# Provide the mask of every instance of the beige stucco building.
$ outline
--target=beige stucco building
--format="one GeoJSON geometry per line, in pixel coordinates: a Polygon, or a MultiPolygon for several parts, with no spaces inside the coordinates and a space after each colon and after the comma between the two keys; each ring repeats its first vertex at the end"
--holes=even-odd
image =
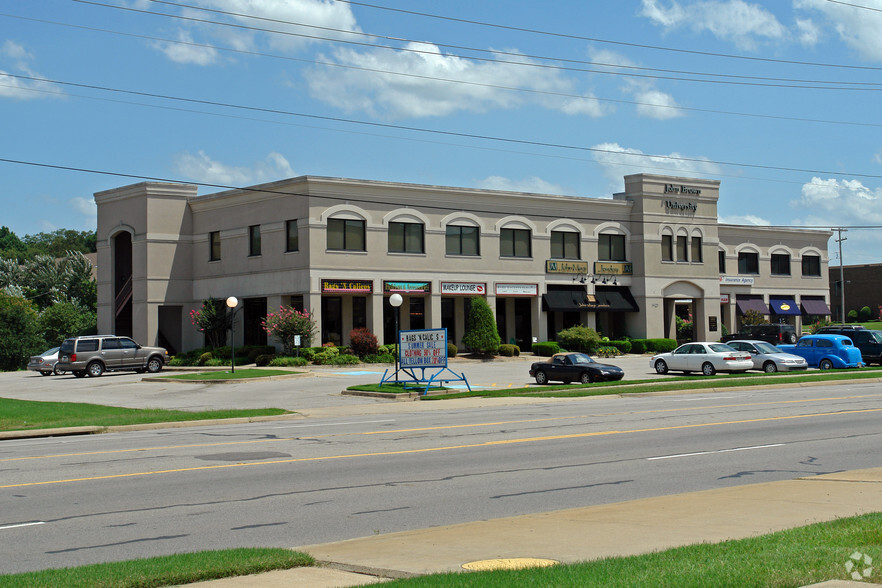
{"type": "Polygon", "coordinates": [[[718,224],[719,181],[640,174],[625,176],[625,191],[610,198],[586,198],[306,176],[198,197],[195,185],[147,182],[94,194],[98,207],[98,331],[130,335],[143,344],[159,344],[178,351],[204,346],[203,335],[193,328],[188,317],[205,299],[235,296],[241,301],[236,318],[236,345],[267,341],[259,321],[282,304],[311,310],[321,328],[320,339],[346,345],[351,328],[367,327],[386,343],[394,340],[393,311],[387,297],[396,291],[405,298],[400,310],[400,329],[448,328],[448,340],[460,344],[472,295],[484,296],[495,312],[502,340],[515,342],[528,349],[531,342],[553,339],[558,330],[577,323],[594,327],[611,337],[674,337],[676,312],[692,312],[696,340],[718,340],[724,323],[732,331],[745,311],[755,308],[773,320],[800,325],[814,316],[828,314],[827,231],[718,224]]]}

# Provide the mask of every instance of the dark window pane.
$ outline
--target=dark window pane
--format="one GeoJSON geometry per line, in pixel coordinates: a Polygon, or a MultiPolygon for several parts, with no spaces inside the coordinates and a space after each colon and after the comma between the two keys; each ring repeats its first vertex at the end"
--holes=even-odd
{"type": "Polygon", "coordinates": [[[813,255],[804,255],[802,258],[802,276],[821,276],[821,270],[820,257],[813,255]]]}
{"type": "Polygon", "coordinates": [[[702,241],[701,237],[692,236],[691,241],[691,258],[692,262],[696,263],[700,263],[703,261],[702,248],[702,241]]]}
{"type": "Polygon", "coordinates": [[[662,235],[662,261],[673,261],[673,239],[672,235],[662,235]]]}
{"type": "Polygon", "coordinates": [[[738,258],[738,270],[739,274],[759,274],[758,253],[740,252],[738,258]]]}
{"type": "Polygon", "coordinates": [[[771,275],[790,275],[790,256],[786,254],[771,254],[771,275]]]}
{"type": "Polygon", "coordinates": [[[720,274],[725,274],[726,270],[726,255],[724,251],[718,251],[718,255],[719,271],[720,274]]]}
{"type": "Polygon", "coordinates": [[[254,225],[249,227],[249,256],[257,256],[261,255],[261,240],[260,225],[254,225]]]}
{"type": "Polygon", "coordinates": [[[221,259],[221,248],[220,235],[219,231],[215,231],[210,233],[210,261],[215,261],[221,259]]]}
{"type": "Polygon", "coordinates": [[[286,252],[299,251],[299,234],[296,220],[288,220],[286,223],[286,252]]]}

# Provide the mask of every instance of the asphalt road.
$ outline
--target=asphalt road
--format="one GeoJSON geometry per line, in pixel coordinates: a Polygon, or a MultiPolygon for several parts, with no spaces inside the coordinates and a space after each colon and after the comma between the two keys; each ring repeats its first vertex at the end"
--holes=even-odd
{"type": "MultiPolygon", "coordinates": [[[[882,465],[882,391],[876,383],[761,390],[734,390],[721,393],[525,401],[508,399],[356,404],[324,408],[329,416],[251,424],[140,431],[92,436],[1,441],[0,449],[0,541],[4,546],[0,574],[196,550],[252,545],[288,547],[431,526],[581,506],[882,465]]],[[[95,380],[106,394],[128,395],[130,388],[159,386],[108,376],[95,380]]],[[[248,396],[261,396],[264,383],[251,383],[248,396]]]]}

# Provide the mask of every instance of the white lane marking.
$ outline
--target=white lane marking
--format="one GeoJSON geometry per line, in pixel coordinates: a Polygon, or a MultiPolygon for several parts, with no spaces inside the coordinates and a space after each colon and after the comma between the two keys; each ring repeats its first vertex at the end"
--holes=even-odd
{"type": "Polygon", "coordinates": [[[715,396],[702,397],[698,397],[679,399],[670,399],[671,402],[679,402],[702,401],[711,400],[724,399],[739,398],[740,396],[715,396]]]}
{"type": "Polygon", "coordinates": [[[381,420],[356,421],[346,422],[330,423],[308,424],[286,425],[281,425],[270,427],[270,428],[275,429],[306,428],[351,425],[395,422],[395,419],[385,419],[381,420]]]}
{"type": "Polygon", "coordinates": [[[42,525],[46,523],[38,520],[37,522],[33,522],[0,526],[0,530],[3,530],[31,526],[42,525]]]}
{"type": "Polygon", "coordinates": [[[743,447],[712,451],[697,452],[691,453],[679,454],[646,458],[647,461],[667,459],[686,457],[705,455],[741,451],[777,447],[786,445],[782,443],[777,444],[773,444],[757,446],[743,447]]]}

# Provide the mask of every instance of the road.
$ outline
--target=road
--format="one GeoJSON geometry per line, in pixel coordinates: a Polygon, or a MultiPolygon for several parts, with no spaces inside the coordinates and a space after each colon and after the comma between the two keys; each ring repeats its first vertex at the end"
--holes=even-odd
{"type": "MultiPolygon", "coordinates": [[[[0,445],[0,538],[4,547],[0,574],[233,546],[296,546],[403,530],[848,470],[882,466],[882,389],[874,383],[695,394],[522,401],[508,399],[350,405],[330,416],[249,424],[141,431],[91,436],[2,441],[0,445]]],[[[252,397],[261,384],[252,383],[252,397]]]]}

